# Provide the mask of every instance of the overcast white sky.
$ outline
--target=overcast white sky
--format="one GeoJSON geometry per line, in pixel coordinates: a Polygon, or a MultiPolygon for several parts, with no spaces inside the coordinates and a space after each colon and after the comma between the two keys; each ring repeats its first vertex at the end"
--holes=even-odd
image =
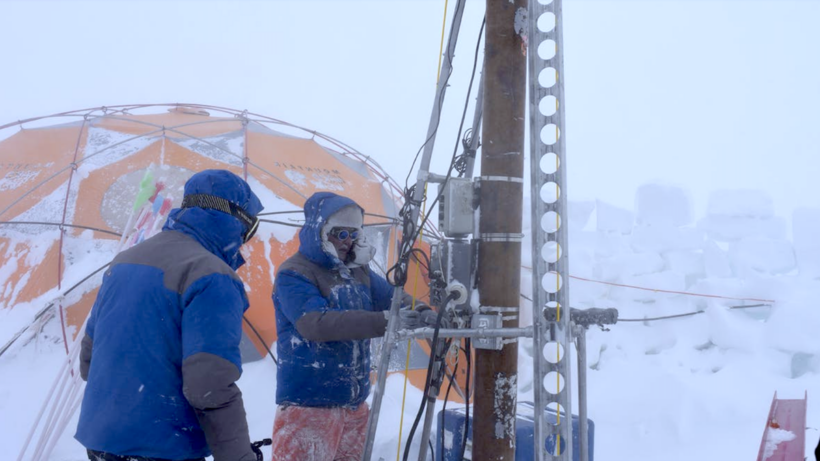
{"type": "MultiPolygon", "coordinates": [[[[413,157],[425,138],[434,92],[444,0],[371,1],[315,0],[251,2],[247,1],[0,1],[0,125],[20,119],[88,107],[123,104],[187,102],[246,109],[326,133],[377,159],[402,184],[413,157]]],[[[565,1],[565,51],[567,102],[568,195],[571,200],[597,198],[632,209],[635,188],[649,180],[680,185],[691,190],[697,217],[704,211],[708,192],[723,187],[764,189],[770,193],[779,212],[788,218],[794,206],[820,207],[820,58],[819,1],[565,1]]],[[[452,152],[485,1],[469,0],[432,169],[443,174],[452,152]]]]}

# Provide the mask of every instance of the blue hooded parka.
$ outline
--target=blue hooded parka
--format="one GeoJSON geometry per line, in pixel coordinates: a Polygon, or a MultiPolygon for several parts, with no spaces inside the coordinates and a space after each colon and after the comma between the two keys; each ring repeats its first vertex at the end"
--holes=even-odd
{"type": "MultiPolygon", "coordinates": [[[[162,232],[117,255],[107,270],[87,323],[81,355],[81,375],[87,382],[75,438],[89,449],[122,456],[130,455],[166,459],[194,459],[214,454],[214,460],[255,459],[248,442],[247,428],[241,394],[234,384],[241,374],[240,341],[242,334],[242,315],[249,306],[243,284],[235,272],[244,262],[240,253],[245,227],[237,218],[220,211],[195,207],[172,210],[162,232]]],[[[240,206],[254,217],[264,208],[246,182],[226,170],[206,170],[192,176],[185,186],[184,194],[207,194],[221,197],[240,206]]]]}
{"type": "Polygon", "coordinates": [[[381,323],[369,337],[381,336],[387,321],[382,313],[390,307],[393,288],[384,278],[373,272],[366,266],[351,268],[323,249],[322,229],[330,216],[346,207],[355,207],[363,213],[362,209],[351,199],[328,192],[319,192],[310,197],[304,205],[305,223],[299,234],[300,243],[299,252],[282,264],[276,275],[273,298],[276,312],[278,365],[276,402],[281,405],[294,405],[312,407],[357,407],[368,398],[370,386],[370,339],[311,341],[300,334],[297,324],[306,314],[325,315],[354,312],[358,314],[377,312],[381,315],[369,315],[366,319],[379,319],[381,323]]]}

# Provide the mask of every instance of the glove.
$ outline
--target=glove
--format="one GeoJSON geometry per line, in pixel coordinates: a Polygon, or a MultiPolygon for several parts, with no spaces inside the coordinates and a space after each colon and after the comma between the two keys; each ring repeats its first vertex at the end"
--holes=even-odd
{"type": "Polygon", "coordinates": [[[425,309],[413,310],[404,308],[400,310],[400,320],[399,329],[413,330],[430,326],[435,326],[437,317],[437,313],[428,307],[424,306],[425,309]]]}
{"type": "Polygon", "coordinates": [[[346,265],[351,268],[360,267],[368,264],[373,258],[376,252],[376,248],[369,244],[363,234],[359,239],[355,241],[347,256],[346,265]]]}
{"type": "MultiPolygon", "coordinates": [[[[434,311],[429,308],[424,310],[420,310],[420,319],[422,323],[426,326],[434,327],[436,326],[436,322],[438,318],[438,312],[434,311]]],[[[444,321],[444,319],[441,320],[444,321]]]]}

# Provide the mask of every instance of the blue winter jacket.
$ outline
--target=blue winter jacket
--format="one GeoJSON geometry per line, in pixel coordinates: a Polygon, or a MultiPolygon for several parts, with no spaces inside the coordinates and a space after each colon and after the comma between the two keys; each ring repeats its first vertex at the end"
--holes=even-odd
{"type": "MultiPolygon", "coordinates": [[[[215,459],[248,459],[251,455],[241,394],[234,383],[242,373],[239,345],[242,334],[242,315],[249,306],[243,284],[234,271],[244,263],[239,251],[244,227],[237,219],[226,213],[199,208],[173,209],[161,233],[117,255],[105,275],[88,320],[81,355],[81,371],[87,382],[76,437],[86,448],[109,453],[175,460],[208,457],[213,449],[215,459]]],[[[261,203],[248,187],[236,187],[231,178],[217,172],[212,175],[194,176],[204,182],[186,183],[186,193],[210,193],[237,203],[254,216],[262,210],[261,203]]]]}
{"type": "Polygon", "coordinates": [[[353,200],[327,192],[319,192],[310,197],[305,204],[305,223],[299,234],[300,242],[299,252],[281,265],[277,272],[273,297],[276,312],[278,364],[276,403],[283,405],[295,405],[313,407],[356,407],[368,398],[370,384],[370,337],[382,336],[387,322],[382,312],[390,307],[393,289],[384,278],[372,272],[367,266],[351,269],[343,265],[339,259],[325,252],[322,247],[321,229],[332,214],[346,206],[358,206],[353,200]],[[331,332],[331,336],[354,339],[316,341],[307,339],[298,331],[297,324],[306,314],[319,313],[323,316],[337,318],[340,312],[346,313],[346,324],[368,329],[357,333],[343,331],[331,332]]]}

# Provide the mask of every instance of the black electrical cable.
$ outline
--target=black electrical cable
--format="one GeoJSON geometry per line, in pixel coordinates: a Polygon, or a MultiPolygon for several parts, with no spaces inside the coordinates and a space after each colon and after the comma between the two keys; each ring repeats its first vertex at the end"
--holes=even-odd
{"type": "Polygon", "coordinates": [[[440,422],[441,432],[440,436],[441,440],[441,446],[443,449],[445,442],[444,436],[445,434],[445,420],[447,403],[449,398],[449,394],[456,379],[459,363],[457,360],[453,369],[453,374],[447,374],[448,380],[448,385],[446,390],[442,408],[441,413],[441,424],[440,422]]]}
{"type": "MultiPolygon", "coordinates": [[[[403,218],[399,257],[396,263],[387,271],[389,281],[391,279],[390,274],[394,274],[391,283],[395,286],[403,286],[407,279],[406,269],[414,252],[413,245],[430,217],[429,210],[433,209],[441,198],[439,194],[432,203],[420,225],[417,227],[410,219],[412,215],[412,206],[421,206],[413,198],[416,186],[408,188],[409,177],[424,146],[432,139],[432,134],[419,150],[408,173],[405,183],[405,204],[400,211],[399,215],[403,218]]],[[[469,102],[469,98],[474,82],[481,40],[486,22],[484,17],[477,42],[472,73],[456,143],[449,168],[443,184],[445,185],[450,179],[455,168],[459,144],[469,102]]],[[[424,394],[426,399],[430,388],[432,371],[435,360],[438,343],[438,336],[442,318],[448,302],[452,300],[454,295],[450,294],[438,313],[433,339],[431,343],[431,353],[425,385],[424,394]]],[[[424,410],[425,400],[423,400],[409,435],[404,454],[405,461],[409,455],[409,446],[424,410]]],[[[440,122],[441,100],[439,102],[437,122],[433,134],[437,131],[440,122]]],[[[449,66],[449,71],[445,81],[445,86],[452,72],[452,66],[449,66]]],[[[425,257],[429,274],[430,262],[425,253],[421,252],[425,257]]],[[[417,256],[416,261],[421,263],[417,256]]]]}
{"type": "MultiPolygon", "coordinates": [[[[395,286],[403,286],[406,281],[406,275],[403,271],[402,266],[406,266],[412,253],[410,249],[418,236],[430,217],[429,210],[433,209],[441,198],[439,194],[432,203],[420,225],[416,228],[414,223],[409,222],[410,213],[406,206],[413,203],[410,196],[411,189],[406,189],[406,202],[400,214],[404,219],[402,241],[400,245],[400,257],[396,264],[387,272],[394,274],[393,282],[395,286]]],[[[453,299],[451,294],[444,303],[438,316],[431,348],[431,353],[424,393],[424,397],[409,435],[404,454],[405,461],[409,455],[409,446],[424,410],[426,395],[429,390],[432,370],[437,345],[441,319],[448,302],[453,299]]],[[[447,174],[443,182],[443,186],[449,181],[455,168],[459,144],[469,102],[469,98],[474,81],[481,41],[487,18],[483,18],[476,46],[473,69],[455,147],[447,174]]],[[[405,184],[406,186],[409,179],[409,172],[405,184]]],[[[429,269],[429,258],[427,261],[429,269]]]]}
{"type": "Polygon", "coordinates": [[[418,248],[412,248],[409,253],[414,257],[415,261],[421,265],[429,274],[430,271],[431,263],[428,255],[422,250],[418,248]],[[419,259],[418,255],[421,255],[425,261],[419,259]]]}
{"type": "MultiPolygon", "coordinates": [[[[466,118],[466,115],[469,104],[469,100],[474,81],[480,48],[481,39],[486,21],[484,17],[480,30],[478,39],[476,45],[472,74],[466,98],[455,146],[452,155],[451,162],[441,188],[443,194],[444,187],[451,178],[456,165],[459,142],[466,118]]],[[[429,207],[418,229],[423,229],[431,215],[430,210],[433,210],[442,197],[440,193],[429,207]]],[[[416,236],[412,238],[415,240],[416,236]]]]}
{"type": "MultiPolygon", "coordinates": [[[[416,228],[415,223],[410,222],[412,206],[422,205],[412,199],[416,185],[411,188],[405,188],[405,203],[399,214],[403,218],[402,237],[399,249],[399,259],[388,272],[394,274],[392,285],[397,286],[403,286],[407,278],[404,272],[408,264],[409,257],[407,254],[429,219],[431,214],[430,212],[440,200],[441,195],[437,196],[428,209],[420,225],[416,228]]],[[[459,143],[469,105],[469,99],[474,82],[480,48],[481,40],[486,22],[484,17],[477,41],[471,78],[460,124],[455,147],[452,156],[449,168],[442,185],[446,185],[455,169],[459,143]]],[[[405,187],[409,181],[410,171],[406,180],[405,187]]]]}
{"type": "Polygon", "coordinates": [[[466,337],[465,344],[465,355],[467,362],[467,371],[465,395],[465,413],[464,430],[462,436],[461,454],[458,459],[463,459],[466,449],[470,419],[470,406],[469,402],[471,397],[470,391],[471,371],[471,339],[466,337]]]}
{"type": "MultiPolygon", "coordinates": [[[[431,141],[436,134],[440,123],[443,106],[443,98],[439,97],[437,110],[436,125],[433,131],[430,135],[420,147],[417,152],[412,163],[405,181],[405,189],[407,189],[409,181],[409,178],[421,153],[426,145],[431,141]]],[[[452,58],[449,48],[445,56],[448,61],[448,72],[441,86],[442,89],[446,89],[448,83],[453,71],[452,58]]],[[[448,49],[453,37],[454,28],[451,27],[448,38],[448,49]]],[[[458,4],[455,8],[458,9],[458,4]]]]}
{"type": "Polygon", "coordinates": [[[476,154],[476,149],[473,149],[469,146],[472,144],[473,136],[472,128],[468,128],[465,132],[462,138],[462,145],[464,149],[463,153],[457,157],[455,168],[458,173],[460,178],[464,176],[467,170],[468,163],[468,159],[474,159],[476,154]]]}
{"type": "MultiPolygon", "coordinates": [[[[436,352],[439,339],[439,333],[441,326],[441,322],[446,309],[447,304],[458,296],[456,293],[450,293],[442,304],[437,314],[436,323],[433,336],[431,343],[431,351],[428,363],[428,367],[423,394],[423,398],[406,442],[403,460],[407,461],[409,454],[409,449],[419,422],[424,411],[426,401],[429,399],[428,395],[431,384],[432,372],[437,356],[436,352]]],[[[444,351],[448,349],[450,341],[446,341],[444,351]]]]}
{"type": "MultiPolygon", "coordinates": [[[[704,313],[706,311],[696,311],[692,312],[651,318],[631,319],[618,318],[618,322],[639,322],[663,320],[686,317],[704,313]]],[[[747,305],[735,306],[730,306],[729,309],[740,309],[762,307],[770,306],[770,304],[762,304],[747,305]]],[[[532,299],[522,293],[519,297],[532,302],[532,299]]]]}
{"type": "MultiPolygon", "coordinates": [[[[405,205],[400,214],[405,220],[400,255],[404,255],[408,247],[412,247],[412,243],[418,237],[416,229],[418,229],[418,234],[423,229],[430,216],[429,210],[433,209],[441,197],[439,196],[434,200],[420,226],[416,228],[413,223],[407,222],[410,214],[407,208],[408,204],[414,204],[411,198],[415,186],[410,189],[406,189],[405,205]],[[405,236],[410,237],[405,240],[405,236]]],[[[449,168],[443,184],[447,183],[451,177],[456,164],[456,160],[458,149],[458,138],[460,138],[466,116],[466,112],[469,105],[469,98],[474,81],[480,47],[481,39],[486,21],[483,19],[476,46],[472,74],[464,107],[456,143],[449,168]]],[[[395,265],[399,266],[407,262],[401,258],[395,265]]],[[[402,281],[402,276],[397,280],[402,281]]],[[[421,203],[415,203],[418,207],[421,203]]],[[[410,173],[408,173],[408,181],[410,173]]]]}
{"type": "MultiPolygon", "coordinates": [[[[474,60],[471,78],[468,88],[459,129],[452,156],[451,162],[441,188],[442,194],[444,191],[444,187],[451,178],[456,165],[458,149],[462,132],[466,118],[467,110],[469,106],[469,99],[474,82],[480,48],[481,40],[486,22],[486,16],[482,21],[474,55],[474,60]]],[[[430,206],[420,226],[422,229],[432,214],[428,211],[432,210],[441,198],[441,194],[439,194],[430,206]]]]}
{"type": "MultiPolygon", "coordinates": [[[[434,337],[431,343],[431,350],[426,379],[423,393],[423,397],[406,442],[405,451],[403,460],[407,461],[409,454],[409,450],[416,430],[421,420],[421,417],[424,413],[427,402],[429,398],[428,394],[431,386],[431,378],[433,369],[436,363],[436,356],[435,349],[438,344],[438,328],[435,328],[434,337]]],[[[445,351],[449,346],[449,341],[445,341],[445,351]]]]}
{"type": "MultiPolygon", "coordinates": [[[[640,322],[662,320],[692,316],[706,312],[704,311],[696,311],[687,313],[664,316],[651,318],[633,319],[625,319],[619,318],[617,322],[640,322]]],[[[770,306],[770,304],[754,304],[756,305],[734,306],[730,306],[729,309],[740,309],[762,307],[770,306]]]]}
{"type": "Polygon", "coordinates": [[[278,361],[272,353],[271,349],[267,345],[265,341],[260,334],[247,317],[243,314],[243,319],[249,326],[254,333],[265,348],[273,361],[278,367],[278,361]]]}
{"type": "MultiPolygon", "coordinates": [[[[467,363],[465,386],[463,392],[463,396],[465,400],[465,416],[460,455],[457,459],[463,459],[466,448],[467,432],[469,430],[470,406],[471,356],[471,338],[465,338],[465,347],[460,350],[464,352],[467,363]]],[[[452,376],[448,373],[449,382],[443,405],[441,427],[445,428],[445,412],[450,390],[456,380],[455,376],[458,369],[459,362],[456,362],[452,376]]],[[[442,429],[442,448],[444,445],[444,432],[442,429]]]]}

